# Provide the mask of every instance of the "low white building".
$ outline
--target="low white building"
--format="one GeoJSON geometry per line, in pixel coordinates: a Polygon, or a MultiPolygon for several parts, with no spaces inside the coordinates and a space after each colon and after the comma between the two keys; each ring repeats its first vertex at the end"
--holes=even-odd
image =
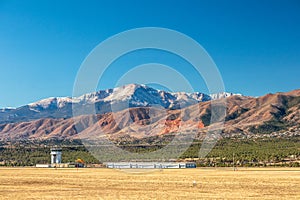
{"type": "Polygon", "coordinates": [[[49,164],[36,164],[36,167],[39,168],[48,168],[52,166],[49,164]]]}
{"type": "Polygon", "coordinates": [[[110,163],[105,163],[107,167],[108,168],[127,169],[131,169],[129,168],[135,169],[139,168],[140,169],[159,169],[186,168],[196,168],[196,164],[194,163],[185,163],[167,162],[112,162],[110,163]]]}

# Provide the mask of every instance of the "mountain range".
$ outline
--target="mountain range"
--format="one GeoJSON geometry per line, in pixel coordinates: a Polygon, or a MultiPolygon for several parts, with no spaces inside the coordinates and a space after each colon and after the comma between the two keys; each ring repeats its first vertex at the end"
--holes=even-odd
{"type": "Polygon", "coordinates": [[[53,97],[45,99],[16,108],[4,108],[0,110],[0,124],[5,123],[10,123],[24,121],[29,121],[44,118],[71,118],[73,115],[72,108],[82,114],[90,114],[92,108],[96,114],[101,114],[110,112],[114,112],[134,107],[141,107],[158,106],[167,109],[180,109],[198,103],[235,95],[232,93],[221,93],[209,95],[198,92],[193,93],[177,92],[173,93],[155,89],[144,85],[130,84],[112,89],[102,90],[93,93],[89,93],[78,97],[53,97]]]}
{"type": "Polygon", "coordinates": [[[10,108],[0,110],[0,140],[37,139],[41,140],[54,139],[75,139],[95,137],[100,137],[104,134],[114,139],[123,138],[140,138],[180,133],[197,133],[197,137],[202,138],[210,127],[215,126],[210,121],[212,110],[211,103],[217,104],[226,101],[226,114],[224,127],[221,128],[222,137],[238,135],[248,136],[260,134],[266,134],[290,132],[300,133],[300,90],[283,93],[270,94],[260,97],[249,97],[238,94],[225,93],[210,95],[198,92],[194,93],[177,92],[173,93],[152,88],[144,85],[131,84],[120,87],[87,94],[74,98],[67,97],[49,98],[14,109],[10,108]],[[80,113],[80,115],[73,117],[72,107],[80,113]],[[95,110],[95,114],[91,116],[91,109],[95,110]]]}

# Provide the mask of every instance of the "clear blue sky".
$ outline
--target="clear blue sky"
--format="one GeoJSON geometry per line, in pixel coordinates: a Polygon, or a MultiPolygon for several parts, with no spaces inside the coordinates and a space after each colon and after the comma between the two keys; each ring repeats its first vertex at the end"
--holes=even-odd
{"type": "MultiPolygon", "coordinates": [[[[222,75],[227,91],[242,93],[246,95],[257,96],[272,92],[293,90],[300,87],[300,1],[285,0],[253,1],[241,0],[231,1],[199,0],[165,1],[161,0],[139,1],[78,1],[74,0],[70,1],[26,1],[0,0],[0,107],[19,106],[44,98],[52,96],[71,96],[76,73],[84,59],[95,46],[107,38],[122,31],[133,28],[153,26],[169,28],[179,31],[193,38],[201,44],[211,56],[217,65],[222,75]]],[[[100,88],[112,88],[115,84],[115,79],[107,79],[100,88]]],[[[198,91],[207,91],[200,79],[198,91]]],[[[153,60],[139,56],[141,63],[153,60]]],[[[187,78],[193,74],[187,72],[187,78]]],[[[113,73],[117,73],[117,66],[113,73]]]]}

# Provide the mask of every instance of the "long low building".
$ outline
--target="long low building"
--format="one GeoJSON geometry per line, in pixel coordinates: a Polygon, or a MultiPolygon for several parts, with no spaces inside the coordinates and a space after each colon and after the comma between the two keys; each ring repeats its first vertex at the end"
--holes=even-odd
{"type": "Polygon", "coordinates": [[[51,164],[36,164],[36,167],[39,168],[47,168],[51,167],[51,164]]]}
{"type": "Polygon", "coordinates": [[[86,166],[82,163],[75,163],[71,162],[73,163],[64,163],[48,164],[36,164],[36,168],[82,168],[86,166]]]}
{"type": "Polygon", "coordinates": [[[107,168],[127,169],[133,168],[137,169],[156,169],[156,168],[160,169],[185,168],[196,168],[196,164],[194,163],[185,163],[167,162],[114,162],[112,163],[105,163],[107,168]]]}

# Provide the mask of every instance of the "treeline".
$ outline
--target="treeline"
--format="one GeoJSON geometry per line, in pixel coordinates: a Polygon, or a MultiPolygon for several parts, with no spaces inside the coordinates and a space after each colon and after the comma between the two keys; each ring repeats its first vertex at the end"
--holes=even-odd
{"type": "MultiPolygon", "coordinates": [[[[34,166],[37,164],[45,164],[50,163],[50,147],[32,146],[26,147],[18,145],[11,146],[4,147],[0,147],[0,166],[34,166]]],[[[62,147],[63,152],[62,161],[64,163],[74,162],[75,160],[79,158],[83,159],[86,163],[99,163],[99,161],[92,156],[83,146],[71,147],[64,146],[66,147],[62,147]]]]}
{"type": "MultiPolygon", "coordinates": [[[[270,165],[277,166],[287,166],[298,167],[300,160],[300,137],[292,137],[294,138],[278,139],[274,138],[250,140],[234,139],[223,139],[218,141],[210,152],[203,158],[199,157],[200,148],[201,150],[202,141],[194,141],[192,145],[182,154],[178,160],[194,160],[198,166],[266,166],[270,165]]],[[[41,143],[24,141],[22,142],[6,144],[2,143],[0,147],[0,166],[33,166],[38,163],[50,163],[50,148],[55,145],[62,147],[63,152],[62,161],[63,163],[72,162],[79,158],[83,159],[86,163],[100,163],[100,161],[93,156],[79,141],[53,141],[45,143],[41,143]]],[[[131,144],[120,145],[118,146],[128,152],[137,153],[137,155],[141,155],[156,151],[163,148],[167,145],[164,140],[164,144],[151,144],[153,145],[131,144]]],[[[105,152],[106,147],[96,148],[95,153],[102,156],[101,158],[108,159],[113,158],[117,161],[129,161],[133,159],[129,157],[124,157],[124,155],[112,154],[105,152]],[[107,153],[107,157],[104,157],[105,153],[107,153]]],[[[162,154],[158,154],[156,159],[165,158],[169,158],[181,151],[179,146],[162,154]],[[177,148],[179,152],[172,152],[177,148]]]]}
{"type": "MultiPolygon", "coordinates": [[[[230,139],[225,139],[218,141],[214,147],[205,158],[201,158],[197,159],[198,166],[242,166],[246,167],[249,166],[281,166],[300,167],[300,137],[293,137],[295,138],[283,139],[273,138],[252,140],[230,139]]],[[[198,158],[201,145],[201,143],[191,145],[191,146],[181,157],[182,159],[187,158],[198,158]]]]}

